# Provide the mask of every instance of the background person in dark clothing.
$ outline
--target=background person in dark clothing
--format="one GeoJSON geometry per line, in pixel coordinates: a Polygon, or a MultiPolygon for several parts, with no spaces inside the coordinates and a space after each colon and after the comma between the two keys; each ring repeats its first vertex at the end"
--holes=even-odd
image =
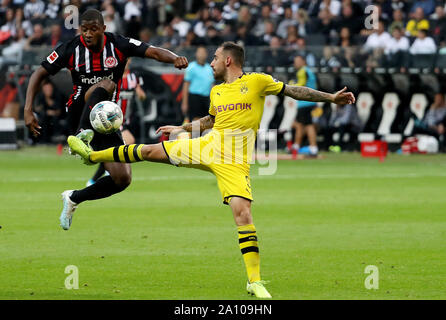
{"type": "Polygon", "coordinates": [[[48,143],[53,142],[51,137],[61,136],[63,128],[61,122],[62,119],[65,114],[64,109],[64,102],[63,98],[60,93],[55,90],[53,84],[49,81],[45,81],[42,87],[42,92],[37,101],[38,106],[35,111],[39,111],[39,115],[42,120],[42,133],[41,142],[48,143]]]}

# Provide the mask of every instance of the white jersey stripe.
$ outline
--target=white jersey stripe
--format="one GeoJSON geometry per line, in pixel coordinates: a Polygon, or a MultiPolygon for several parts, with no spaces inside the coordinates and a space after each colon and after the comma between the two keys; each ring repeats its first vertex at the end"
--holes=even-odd
{"type": "Polygon", "coordinates": [[[104,46],[103,53],[103,63],[104,69],[105,71],[109,69],[106,67],[106,63],[104,62],[106,62],[107,54],[107,50],[106,46],[104,46]]]}
{"type": "Polygon", "coordinates": [[[114,46],[112,42],[110,42],[112,54],[112,56],[116,59],[115,53],[114,50],[115,52],[114,46]]]}
{"type": "Polygon", "coordinates": [[[85,59],[86,73],[90,73],[90,62],[89,51],[86,47],[85,50],[85,59]]]}
{"type": "Polygon", "coordinates": [[[75,69],[78,73],[79,71],[79,47],[78,45],[75,49],[75,69]]]}

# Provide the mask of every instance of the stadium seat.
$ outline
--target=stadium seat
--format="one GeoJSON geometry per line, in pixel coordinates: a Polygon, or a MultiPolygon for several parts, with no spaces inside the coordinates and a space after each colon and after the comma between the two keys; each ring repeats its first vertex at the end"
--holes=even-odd
{"type": "Polygon", "coordinates": [[[438,54],[436,58],[436,67],[441,68],[446,68],[446,54],[438,54]]]}
{"type": "Polygon", "coordinates": [[[421,90],[423,91],[430,96],[433,96],[435,93],[440,92],[440,85],[437,76],[429,73],[430,74],[419,74],[419,78],[421,86],[421,90]]]}
{"type": "Polygon", "coordinates": [[[273,119],[276,112],[276,108],[280,101],[278,97],[274,95],[270,95],[265,97],[264,109],[263,114],[259,128],[257,138],[257,147],[262,150],[266,150],[269,148],[271,141],[272,141],[278,138],[274,131],[269,129],[272,118],[273,119]]]}
{"type": "Polygon", "coordinates": [[[417,54],[415,55],[411,55],[410,58],[410,66],[414,68],[433,68],[435,60],[435,55],[433,54],[417,54]]]}
{"type": "Polygon", "coordinates": [[[317,74],[318,84],[319,84],[318,89],[323,91],[330,92],[334,92],[336,89],[336,80],[335,76],[331,73],[319,73],[317,74]]]}
{"type": "Polygon", "coordinates": [[[17,149],[18,147],[17,140],[16,127],[16,123],[14,118],[0,118],[0,150],[17,149]]]}
{"type": "Polygon", "coordinates": [[[263,130],[268,130],[269,128],[270,123],[274,116],[276,111],[276,108],[279,102],[279,98],[274,95],[270,95],[265,97],[264,109],[263,114],[259,128],[263,130]]]}
{"type": "MultiPolygon", "coordinates": [[[[416,117],[419,120],[423,119],[426,109],[428,105],[428,101],[425,94],[423,93],[415,93],[414,95],[413,93],[410,103],[410,110],[416,117]]],[[[414,117],[411,117],[404,130],[404,135],[409,137],[412,133],[415,122],[413,118],[414,117]]]]}
{"type": "Polygon", "coordinates": [[[352,93],[357,93],[359,88],[359,80],[357,75],[349,73],[341,73],[339,76],[339,80],[342,87],[345,86],[347,86],[348,90],[354,92],[352,93]]]}
{"type": "Polygon", "coordinates": [[[279,126],[279,131],[282,132],[291,130],[293,123],[296,118],[297,112],[297,101],[287,96],[286,95],[283,102],[284,110],[284,114],[281,122],[279,126]]]}
{"type": "Polygon", "coordinates": [[[323,46],[327,43],[326,42],[327,37],[323,34],[318,33],[314,33],[307,37],[306,38],[306,45],[309,46],[323,46]]]}
{"type": "Polygon", "coordinates": [[[382,103],[382,107],[383,115],[377,131],[377,134],[381,136],[385,136],[391,133],[391,127],[394,120],[396,116],[397,110],[400,103],[400,99],[397,93],[393,92],[387,92],[384,96],[382,103]]]}
{"type": "Polygon", "coordinates": [[[22,52],[21,61],[20,65],[34,65],[36,64],[35,57],[35,53],[32,51],[24,51],[22,52]]]}
{"type": "Polygon", "coordinates": [[[358,94],[356,103],[358,114],[359,117],[361,121],[362,127],[363,129],[365,127],[370,117],[372,107],[375,102],[373,96],[370,92],[362,92],[358,94]]]}
{"type": "Polygon", "coordinates": [[[408,75],[407,74],[399,73],[395,73],[390,75],[393,83],[394,89],[400,94],[405,96],[409,94],[410,90],[410,79],[408,75]]]}

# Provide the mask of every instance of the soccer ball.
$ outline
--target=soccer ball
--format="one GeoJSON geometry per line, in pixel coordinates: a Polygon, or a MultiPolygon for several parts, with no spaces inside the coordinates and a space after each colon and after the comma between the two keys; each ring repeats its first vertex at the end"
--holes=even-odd
{"type": "Polygon", "coordinates": [[[109,101],[103,101],[96,104],[93,108],[90,113],[90,122],[94,130],[102,134],[110,134],[116,132],[121,127],[123,120],[123,114],[121,109],[116,103],[109,101]]]}

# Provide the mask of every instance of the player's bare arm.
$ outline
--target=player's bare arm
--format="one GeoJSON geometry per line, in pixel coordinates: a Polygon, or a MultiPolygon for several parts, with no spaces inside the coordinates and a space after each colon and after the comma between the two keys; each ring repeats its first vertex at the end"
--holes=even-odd
{"type": "Polygon", "coordinates": [[[182,93],[183,100],[182,101],[181,110],[183,114],[183,115],[187,115],[188,109],[188,98],[190,83],[189,81],[184,81],[182,93]]]}
{"type": "Polygon", "coordinates": [[[31,132],[35,137],[39,136],[41,127],[40,127],[36,118],[33,113],[33,108],[32,110],[34,100],[36,95],[40,88],[43,80],[49,76],[49,74],[44,67],[39,67],[31,76],[29,82],[26,94],[26,98],[24,112],[24,118],[25,124],[31,132]]]}
{"type": "Polygon", "coordinates": [[[297,100],[300,100],[316,102],[328,102],[338,104],[340,105],[351,104],[355,102],[355,98],[352,92],[346,92],[347,88],[346,86],[341,90],[333,94],[316,90],[303,86],[299,86],[285,85],[284,95],[285,95],[297,100]]]}
{"type": "Polygon", "coordinates": [[[161,62],[174,64],[175,68],[182,69],[187,68],[188,64],[188,62],[187,58],[183,56],[179,56],[172,52],[166,49],[158,47],[152,46],[151,46],[146,50],[145,55],[145,57],[157,60],[157,61],[161,62]]]}
{"type": "Polygon", "coordinates": [[[140,85],[137,85],[135,89],[136,94],[141,101],[144,101],[147,97],[146,93],[145,92],[140,85]]]}
{"type": "Polygon", "coordinates": [[[215,121],[215,116],[209,115],[206,116],[201,118],[195,121],[188,123],[185,124],[181,126],[182,129],[188,132],[192,132],[193,129],[198,128],[200,129],[200,132],[213,128],[215,121]]]}
{"type": "Polygon", "coordinates": [[[208,129],[209,129],[213,128],[215,120],[215,117],[211,115],[208,115],[204,117],[190,123],[185,124],[181,126],[162,126],[155,132],[158,133],[160,132],[167,136],[171,134],[179,133],[184,131],[191,132],[196,128],[200,128],[200,133],[208,129]]]}

